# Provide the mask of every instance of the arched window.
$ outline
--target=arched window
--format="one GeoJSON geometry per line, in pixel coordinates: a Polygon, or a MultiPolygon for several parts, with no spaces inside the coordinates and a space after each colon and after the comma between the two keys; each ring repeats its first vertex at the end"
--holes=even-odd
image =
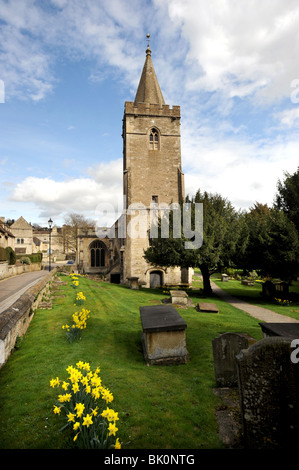
{"type": "Polygon", "coordinates": [[[159,134],[157,129],[153,128],[152,128],[149,135],[149,142],[150,150],[158,150],[159,148],[159,134]]]}
{"type": "Polygon", "coordinates": [[[105,245],[100,241],[95,241],[91,243],[90,248],[90,263],[91,267],[104,267],[105,265],[105,252],[106,254],[105,245]]]}

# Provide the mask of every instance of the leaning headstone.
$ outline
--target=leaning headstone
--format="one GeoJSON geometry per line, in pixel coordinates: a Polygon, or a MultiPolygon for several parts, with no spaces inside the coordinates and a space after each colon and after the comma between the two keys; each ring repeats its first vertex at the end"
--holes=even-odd
{"type": "Polygon", "coordinates": [[[229,280],[229,276],[226,274],[222,274],[221,277],[222,282],[227,282],[229,280]]]}
{"type": "Polygon", "coordinates": [[[216,382],[217,387],[238,387],[238,381],[236,361],[236,356],[244,349],[248,348],[250,344],[254,344],[255,339],[244,333],[231,333],[227,332],[212,340],[214,362],[214,366],[216,382]]]}
{"type": "Polygon", "coordinates": [[[238,382],[243,424],[243,430],[245,447],[250,449],[277,448],[297,448],[299,431],[299,366],[291,361],[291,339],[283,337],[269,337],[261,340],[241,352],[236,358],[238,374],[238,382]]]}

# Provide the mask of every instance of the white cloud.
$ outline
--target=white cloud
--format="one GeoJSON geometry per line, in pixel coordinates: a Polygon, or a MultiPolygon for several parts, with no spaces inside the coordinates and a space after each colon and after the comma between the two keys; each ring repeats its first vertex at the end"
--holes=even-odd
{"type": "Polygon", "coordinates": [[[298,128],[299,124],[299,107],[293,107],[295,108],[287,109],[285,110],[276,114],[275,117],[279,120],[281,124],[287,126],[285,127],[291,128],[296,125],[298,128]]]}
{"type": "Polygon", "coordinates": [[[247,209],[252,206],[255,201],[272,205],[277,186],[278,179],[283,177],[283,172],[287,170],[291,173],[296,172],[298,165],[299,143],[296,139],[285,141],[278,138],[274,142],[270,139],[250,142],[248,138],[240,137],[222,138],[217,141],[209,132],[198,135],[192,131],[187,131],[184,139],[183,156],[183,166],[184,164],[186,194],[194,195],[198,189],[209,192],[218,193],[229,200],[237,209],[247,209]]]}
{"type": "Polygon", "coordinates": [[[62,219],[66,214],[73,212],[79,213],[93,219],[97,219],[99,224],[105,226],[113,224],[123,208],[122,187],[122,180],[121,159],[107,163],[102,163],[94,168],[89,168],[88,172],[92,177],[87,177],[75,178],[63,181],[56,181],[50,178],[27,177],[15,187],[9,200],[25,204],[31,203],[36,205],[40,212],[38,217],[44,217],[46,213],[62,219]]]}
{"type": "Polygon", "coordinates": [[[189,77],[187,85],[190,89],[223,92],[230,96],[253,96],[260,102],[270,102],[290,96],[290,83],[298,74],[295,48],[299,38],[299,6],[297,0],[291,0],[286,3],[284,0],[253,0],[249,2],[243,2],[216,0],[201,1],[193,0],[167,0],[170,18],[181,26],[182,33],[190,45],[189,51],[186,62],[195,62],[199,66],[201,73],[193,74],[189,77]]]}

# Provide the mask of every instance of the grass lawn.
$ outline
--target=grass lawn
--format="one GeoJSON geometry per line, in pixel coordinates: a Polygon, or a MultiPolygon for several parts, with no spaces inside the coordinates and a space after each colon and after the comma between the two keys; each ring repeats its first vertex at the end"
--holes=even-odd
{"type": "MultiPolygon", "coordinates": [[[[79,290],[84,292],[86,299],[84,306],[92,311],[81,340],[70,344],[61,325],[70,324],[72,315],[79,308],[74,306],[75,291],[68,276],[59,276],[69,284],[59,288],[59,294],[66,297],[55,297],[52,309],[37,311],[25,335],[0,372],[0,449],[64,449],[72,446],[72,438],[67,430],[59,431],[65,423],[62,417],[53,413],[53,406],[56,401],[58,392],[49,386],[51,378],[66,379],[66,368],[81,360],[90,363],[92,370],[100,365],[102,382],[114,394],[113,409],[119,413],[118,433],[123,449],[215,449],[224,447],[218,437],[215,410],[222,404],[212,391],[215,386],[212,346],[212,339],[224,332],[245,332],[259,340],[263,337],[257,320],[215,297],[203,298],[207,302],[215,302],[219,308],[219,314],[201,313],[192,308],[177,309],[187,324],[186,337],[190,360],[186,365],[164,366],[147,366],[144,362],[141,343],[141,326],[139,306],[157,304],[168,295],[161,290],[142,289],[135,291],[124,286],[98,282],[80,277],[79,290]]],[[[200,300],[198,291],[193,291],[189,293],[195,304],[200,300]]]]}
{"type": "MultiPolygon", "coordinates": [[[[262,284],[258,282],[254,282],[254,286],[246,286],[242,285],[240,280],[231,280],[224,282],[222,282],[219,276],[215,275],[211,277],[212,281],[216,284],[222,289],[229,293],[229,294],[239,298],[246,302],[266,308],[282,315],[288,316],[297,320],[299,320],[299,303],[292,303],[287,306],[279,305],[275,302],[273,302],[263,299],[261,295],[262,289],[262,284]]],[[[294,292],[299,293],[299,281],[293,281],[289,289],[289,292],[294,292]]]]}

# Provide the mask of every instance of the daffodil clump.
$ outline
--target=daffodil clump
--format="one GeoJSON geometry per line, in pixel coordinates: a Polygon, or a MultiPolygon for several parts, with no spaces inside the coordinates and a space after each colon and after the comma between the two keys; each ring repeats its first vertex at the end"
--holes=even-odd
{"type": "Polygon", "coordinates": [[[116,422],[119,420],[118,413],[108,406],[113,400],[113,396],[109,389],[103,386],[99,373],[101,369],[97,368],[94,373],[90,369],[89,363],[79,361],[76,365],[77,367],[69,366],[66,370],[69,374],[67,380],[63,381],[56,377],[50,381],[50,386],[60,388],[64,391],[58,395],[58,402],[54,407],[53,412],[59,415],[63,413],[67,421],[66,425],[62,428],[71,427],[74,435],[73,441],[77,447],[82,448],[113,449],[120,449],[121,445],[116,435],[117,431],[116,422]]]}
{"type": "Polygon", "coordinates": [[[284,306],[288,306],[293,302],[287,299],[284,299],[274,298],[274,301],[279,305],[284,306]]]}
{"type": "Polygon", "coordinates": [[[78,292],[77,297],[76,295],[75,305],[82,305],[86,299],[86,298],[83,293],[84,292],[78,292]]]}
{"type": "Polygon", "coordinates": [[[82,308],[80,312],[76,312],[72,315],[73,321],[72,325],[70,326],[67,324],[62,326],[62,329],[66,330],[66,336],[69,342],[72,342],[76,340],[81,338],[81,334],[82,330],[86,328],[87,324],[87,321],[90,317],[90,310],[88,310],[84,308],[82,308]]]}
{"type": "Polygon", "coordinates": [[[77,275],[73,273],[70,274],[72,280],[72,284],[74,288],[77,288],[79,286],[79,282],[78,275],[77,275]]]}

